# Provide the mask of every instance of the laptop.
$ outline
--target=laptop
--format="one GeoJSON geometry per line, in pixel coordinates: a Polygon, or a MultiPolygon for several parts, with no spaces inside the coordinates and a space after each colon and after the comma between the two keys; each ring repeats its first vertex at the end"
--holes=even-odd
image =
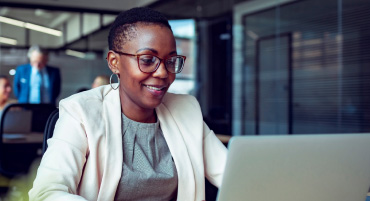
{"type": "Polygon", "coordinates": [[[365,201],[370,184],[370,134],[327,134],[323,135],[297,135],[275,136],[247,136],[233,137],[229,143],[229,151],[222,183],[218,193],[217,201],[340,201],[365,201]]]}
{"type": "Polygon", "coordinates": [[[31,127],[32,121],[31,123],[32,117],[32,111],[28,110],[20,110],[22,109],[16,110],[17,109],[9,111],[8,111],[5,117],[3,126],[3,132],[7,134],[12,133],[17,133],[15,134],[22,133],[20,134],[30,133],[31,131],[31,127]]]}

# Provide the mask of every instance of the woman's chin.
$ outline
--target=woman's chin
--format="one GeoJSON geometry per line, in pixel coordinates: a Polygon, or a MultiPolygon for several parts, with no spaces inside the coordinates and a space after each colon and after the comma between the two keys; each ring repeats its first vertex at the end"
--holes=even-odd
{"type": "Polygon", "coordinates": [[[154,109],[158,107],[162,102],[162,98],[160,101],[157,101],[153,102],[155,101],[146,104],[146,108],[150,109],[154,109]]]}

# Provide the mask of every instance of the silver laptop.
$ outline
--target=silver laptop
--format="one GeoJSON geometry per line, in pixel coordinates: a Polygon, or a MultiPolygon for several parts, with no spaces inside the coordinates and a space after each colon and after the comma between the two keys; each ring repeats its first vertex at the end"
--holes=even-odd
{"type": "Polygon", "coordinates": [[[276,136],[251,136],[233,137],[229,144],[229,150],[228,157],[222,184],[218,193],[218,201],[340,201],[365,201],[370,184],[370,134],[331,134],[329,135],[298,135],[276,136]]]}

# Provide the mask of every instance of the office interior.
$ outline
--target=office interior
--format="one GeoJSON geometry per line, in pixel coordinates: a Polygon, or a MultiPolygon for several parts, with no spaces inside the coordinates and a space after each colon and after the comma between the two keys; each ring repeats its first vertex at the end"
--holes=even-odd
{"type": "Polygon", "coordinates": [[[0,0],[0,74],[7,75],[12,81],[16,66],[28,62],[27,51],[30,46],[36,44],[47,48],[50,52],[49,64],[60,68],[62,79],[62,88],[59,100],[74,94],[81,88],[89,88],[97,75],[112,75],[105,60],[108,50],[107,37],[110,25],[120,11],[139,6],[148,6],[166,14],[170,20],[177,43],[179,53],[187,57],[186,64],[182,73],[178,75],[170,91],[194,95],[200,103],[205,121],[215,133],[225,136],[254,135],[286,135],[344,133],[366,133],[370,131],[370,1],[366,0],[183,0],[149,0],[141,1],[131,0],[117,1],[113,0],[67,1],[36,0],[31,2],[23,0],[0,0]]]}

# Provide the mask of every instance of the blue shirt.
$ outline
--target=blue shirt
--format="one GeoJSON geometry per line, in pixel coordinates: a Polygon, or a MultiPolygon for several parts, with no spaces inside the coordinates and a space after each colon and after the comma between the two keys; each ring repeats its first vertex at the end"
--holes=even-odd
{"type": "Polygon", "coordinates": [[[30,88],[29,103],[36,103],[34,104],[43,103],[50,103],[49,88],[49,77],[47,73],[46,68],[43,68],[40,70],[35,67],[32,66],[30,81],[30,88]],[[41,89],[43,93],[41,98],[41,89]],[[39,74],[39,73],[41,73],[41,78],[39,74]]]}

